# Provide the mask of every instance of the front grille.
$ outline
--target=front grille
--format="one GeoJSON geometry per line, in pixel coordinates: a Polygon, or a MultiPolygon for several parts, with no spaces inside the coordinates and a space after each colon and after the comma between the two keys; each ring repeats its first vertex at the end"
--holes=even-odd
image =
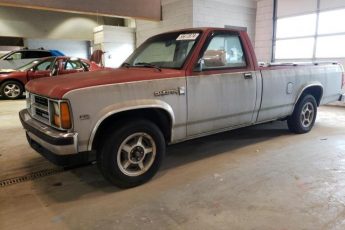
{"type": "Polygon", "coordinates": [[[48,107],[48,99],[40,96],[35,96],[35,103],[36,103],[43,106],[48,107]]]}
{"type": "Polygon", "coordinates": [[[42,122],[50,125],[50,112],[49,103],[48,99],[37,95],[32,95],[32,101],[31,110],[33,117],[37,119],[38,120],[42,121],[42,122]]]}
{"type": "Polygon", "coordinates": [[[28,92],[26,94],[27,109],[30,113],[31,117],[43,123],[60,130],[64,131],[68,130],[61,127],[62,126],[57,126],[53,123],[54,119],[54,103],[58,104],[58,107],[60,107],[60,102],[65,100],[59,100],[51,99],[28,92]]]}
{"type": "Polygon", "coordinates": [[[49,120],[49,112],[42,110],[38,108],[36,108],[36,115],[44,118],[45,119],[49,120]]]}

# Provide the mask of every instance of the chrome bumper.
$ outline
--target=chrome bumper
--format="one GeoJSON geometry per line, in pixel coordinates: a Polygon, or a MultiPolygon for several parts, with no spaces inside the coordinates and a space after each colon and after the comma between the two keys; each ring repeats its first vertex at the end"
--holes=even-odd
{"type": "Polygon", "coordinates": [[[53,154],[63,156],[74,154],[78,153],[78,133],[69,133],[59,131],[48,126],[32,118],[26,109],[19,111],[19,117],[23,126],[26,131],[30,145],[32,146],[31,140],[35,142],[39,145],[53,154]]]}

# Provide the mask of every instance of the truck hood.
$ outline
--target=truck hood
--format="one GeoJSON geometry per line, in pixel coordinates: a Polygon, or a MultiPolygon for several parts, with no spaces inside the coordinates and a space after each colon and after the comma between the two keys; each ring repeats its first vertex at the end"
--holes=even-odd
{"type": "Polygon", "coordinates": [[[163,69],[160,71],[154,68],[134,67],[127,68],[123,67],[118,69],[109,69],[97,71],[63,75],[55,77],[38,79],[30,82],[26,86],[26,90],[32,93],[44,96],[51,98],[60,99],[67,93],[73,90],[96,86],[114,84],[130,82],[178,77],[185,76],[185,70],[163,69]]]}

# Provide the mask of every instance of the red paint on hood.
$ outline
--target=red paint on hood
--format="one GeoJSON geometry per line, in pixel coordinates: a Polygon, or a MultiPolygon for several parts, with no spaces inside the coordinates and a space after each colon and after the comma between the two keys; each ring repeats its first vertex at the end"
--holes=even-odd
{"type": "Polygon", "coordinates": [[[137,81],[159,79],[180,77],[185,76],[185,70],[162,69],[161,72],[156,69],[150,68],[145,68],[141,67],[135,68],[131,67],[131,68],[108,69],[99,71],[78,73],[55,77],[49,78],[38,79],[34,81],[30,81],[26,86],[26,90],[32,93],[44,96],[51,98],[60,99],[68,92],[74,90],[94,86],[105,85],[112,84],[137,81]]]}

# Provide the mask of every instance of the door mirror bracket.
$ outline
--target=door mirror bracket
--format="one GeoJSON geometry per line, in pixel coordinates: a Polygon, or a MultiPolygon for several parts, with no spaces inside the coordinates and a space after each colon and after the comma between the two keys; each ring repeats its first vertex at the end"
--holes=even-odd
{"type": "Polygon", "coordinates": [[[205,64],[205,62],[203,58],[200,58],[198,62],[197,63],[197,64],[194,69],[194,71],[201,72],[202,72],[205,64]]]}

